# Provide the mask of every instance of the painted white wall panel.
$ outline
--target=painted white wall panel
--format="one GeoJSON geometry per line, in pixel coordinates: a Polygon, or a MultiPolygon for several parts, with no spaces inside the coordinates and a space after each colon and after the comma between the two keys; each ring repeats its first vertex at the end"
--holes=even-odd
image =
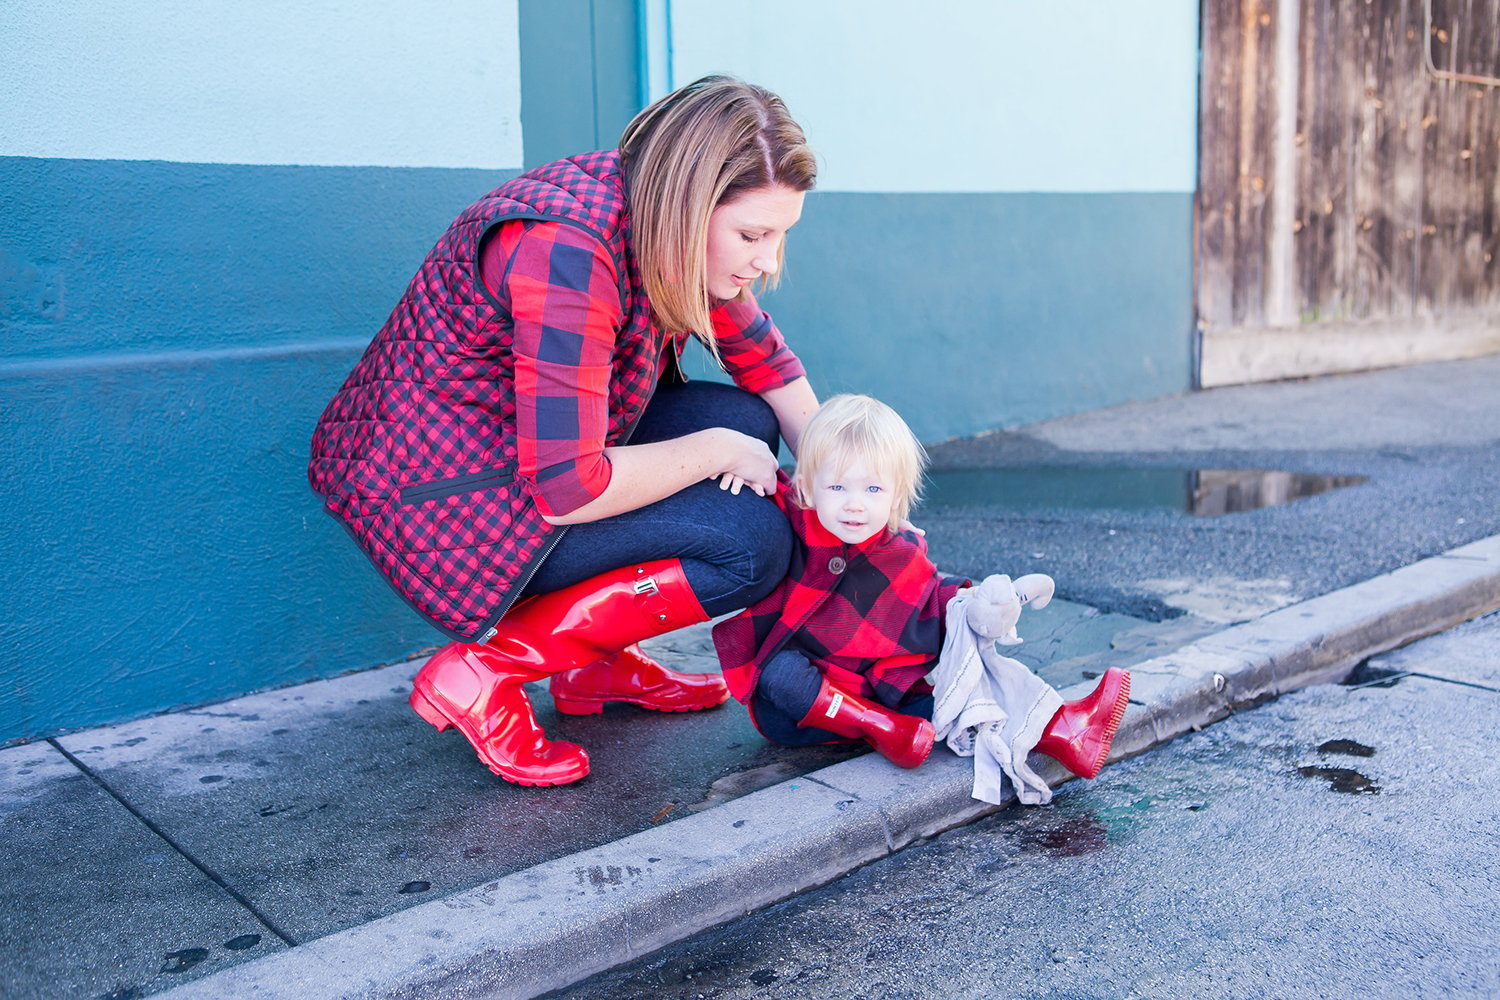
{"type": "Polygon", "coordinates": [[[672,82],[678,86],[708,72],[728,72],[771,88],[785,99],[822,157],[821,190],[857,192],[1177,192],[1194,190],[1196,172],[1198,0],[922,0],[670,0],[672,82]]]}
{"type": "Polygon", "coordinates": [[[0,155],[229,163],[517,168],[522,165],[517,0],[446,0],[439,4],[392,0],[5,0],[0,30],[0,155]]]}

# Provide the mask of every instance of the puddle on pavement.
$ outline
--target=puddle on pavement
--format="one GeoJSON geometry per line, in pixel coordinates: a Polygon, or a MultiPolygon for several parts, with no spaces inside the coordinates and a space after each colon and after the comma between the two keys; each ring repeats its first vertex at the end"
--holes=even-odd
{"type": "Polygon", "coordinates": [[[1346,768],[1319,766],[1304,766],[1298,768],[1298,774],[1306,778],[1322,778],[1328,780],[1332,791],[1350,794],[1379,794],[1381,788],[1369,778],[1359,772],[1346,768]]]}
{"type": "Polygon", "coordinates": [[[1345,687],[1365,687],[1388,688],[1393,687],[1411,674],[1407,672],[1372,665],[1368,660],[1358,665],[1352,673],[1342,682],[1345,687]]]}
{"type": "Polygon", "coordinates": [[[1372,757],[1376,752],[1374,748],[1356,741],[1348,739],[1331,739],[1319,745],[1317,749],[1320,753],[1364,757],[1372,757]]]}
{"type": "Polygon", "coordinates": [[[1273,470],[1044,467],[991,468],[929,470],[924,508],[999,507],[1012,510],[1049,509],[1175,510],[1195,516],[1211,517],[1285,504],[1298,499],[1366,482],[1368,477],[1353,475],[1326,475],[1273,470]]]}

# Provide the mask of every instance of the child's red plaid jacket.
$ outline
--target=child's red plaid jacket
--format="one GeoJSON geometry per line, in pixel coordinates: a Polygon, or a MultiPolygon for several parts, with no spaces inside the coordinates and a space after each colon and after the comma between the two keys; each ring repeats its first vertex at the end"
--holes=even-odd
{"type": "Polygon", "coordinates": [[[803,651],[828,680],[847,692],[873,698],[895,708],[933,666],[942,648],[946,604],[970,580],[940,574],[927,557],[925,540],[918,533],[883,531],[860,545],[845,544],[825,529],[812,509],[802,509],[784,472],[775,499],[790,521],[797,539],[787,577],[773,592],[743,612],[714,626],[713,639],[730,692],[741,702],[748,702],[764,664],[787,646],[803,651]]]}

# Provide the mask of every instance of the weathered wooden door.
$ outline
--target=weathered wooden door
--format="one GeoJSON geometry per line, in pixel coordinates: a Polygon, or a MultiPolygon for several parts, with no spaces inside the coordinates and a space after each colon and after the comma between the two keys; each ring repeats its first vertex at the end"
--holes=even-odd
{"type": "Polygon", "coordinates": [[[1200,153],[1196,246],[1201,385],[1207,386],[1470,356],[1500,351],[1500,77],[1500,0],[1203,0],[1200,153]]]}

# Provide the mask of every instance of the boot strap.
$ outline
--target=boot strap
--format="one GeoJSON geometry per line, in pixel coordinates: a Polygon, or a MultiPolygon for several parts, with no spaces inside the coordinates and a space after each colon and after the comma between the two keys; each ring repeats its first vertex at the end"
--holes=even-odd
{"type": "Polygon", "coordinates": [[[633,581],[632,586],[638,604],[650,617],[663,624],[670,620],[671,605],[661,592],[661,588],[655,577],[644,573],[644,567],[637,567],[637,571],[640,575],[633,581]]]}

